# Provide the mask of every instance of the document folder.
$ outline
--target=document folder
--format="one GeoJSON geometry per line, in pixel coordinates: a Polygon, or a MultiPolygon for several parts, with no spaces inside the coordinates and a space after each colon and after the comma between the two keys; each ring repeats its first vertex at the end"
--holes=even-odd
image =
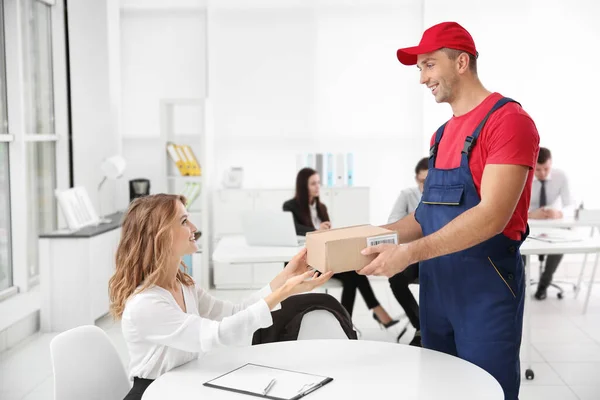
{"type": "Polygon", "coordinates": [[[201,174],[201,168],[198,161],[189,145],[182,145],[181,147],[190,167],[190,175],[195,176],[200,176],[201,174]]]}
{"type": "Polygon", "coordinates": [[[194,175],[193,174],[193,167],[192,162],[188,159],[184,150],[183,146],[179,145],[174,145],[176,151],[182,161],[183,165],[184,172],[183,175],[188,176],[194,175]]]}
{"type": "Polygon", "coordinates": [[[249,363],[214,379],[205,383],[204,386],[275,400],[297,400],[320,388],[333,380],[333,378],[276,368],[249,363]]]}
{"type": "Polygon", "coordinates": [[[172,161],[174,162],[182,176],[184,176],[188,174],[187,172],[187,168],[178,150],[177,149],[177,145],[171,142],[167,143],[167,151],[172,161]]]}

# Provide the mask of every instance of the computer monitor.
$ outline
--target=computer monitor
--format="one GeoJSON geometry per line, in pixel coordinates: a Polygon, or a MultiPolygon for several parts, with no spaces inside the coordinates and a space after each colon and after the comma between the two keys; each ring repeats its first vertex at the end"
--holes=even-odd
{"type": "Polygon", "coordinates": [[[287,246],[292,247],[301,245],[304,238],[296,235],[292,212],[260,210],[262,211],[250,211],[243,213],[242,218],[243,232],[249,246],[287,246]]]}

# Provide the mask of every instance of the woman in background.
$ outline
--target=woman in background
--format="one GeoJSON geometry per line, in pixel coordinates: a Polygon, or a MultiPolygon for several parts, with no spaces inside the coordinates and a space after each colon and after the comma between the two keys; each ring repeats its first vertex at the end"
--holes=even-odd
{"type": "Polygon", "coordinates": [[[117,319],[122,319],[122,329],[130,357],[129,374],[134,386],[124,400],[138,400],[152,381],[171,369],[195,359],[207,352],[218,347],[250,344],[255,330],[268,327],[273,323],[271,312],[282,301],[292,295],[309,291],[323,284],[331,277],[331,273],[318,276],[306,265],[306,249],[302,250],[290,262],[269,284],[239,305],[216,299],[198,285],[185,271],[182,257],[197,252],[195,225],[190,221],[185,207],[186,199],[180,195],[157,194],[136,199],[131,204],[124,218],[121,237],[116,256],[116,270],[109,283],[111,313],[117,319]]]}
{"type": "MultiPolygon", "coordinates": [[[[311,168],[304,168],[297,173],[295,197],[283,203],[283,210],[292,212],[297,235],[305,236],[307,232],[332,229],[326,206],[319,201],[320,188],[321,184],[319,174],[311,168]]],[[[343,285],[341,303],[351,316],[352,314],[357,289],[359,290],[368,308],[372,311],[374,319],[384,327],[388,328],[396,324],[398,320],[393,320],[377,300],[367,277],[358,274],[354,271],[333,274],[333,278],[340,280],[343,285]]]]}

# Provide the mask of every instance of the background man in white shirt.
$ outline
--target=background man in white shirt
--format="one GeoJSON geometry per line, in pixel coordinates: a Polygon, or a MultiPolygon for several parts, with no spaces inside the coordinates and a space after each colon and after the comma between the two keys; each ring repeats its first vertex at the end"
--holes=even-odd
{"type": "Polygon", "coordinates": [[[421,199],[425,180],[428,173],[428,158],[422,158],[415,167],[415,179],[417,183],[417,186],[404,189],[401,192],[395,203],[388,219],[388,224],[395,222],[403,218],[409,214],[415,211],[421,199]]]}
{"type": "MultiPolygon", "coordinates": [[[[570,192],[568,180],[564,172],[558,169],[552,167],[552,158],[550,150],[541,146],[535,170],[534,180],[532,184],[532,193],[528,218],[531,219],[559,219],[563,217],[563,213],[572,208],[574,204],[570,192]]],[[[563,256],[561,253],[556,255],[546,255],[546,264],[535,294],[535,299],[542,300],[547,297],[546,291],[552,280],[553,275],[557,268],[563,256]]]]}

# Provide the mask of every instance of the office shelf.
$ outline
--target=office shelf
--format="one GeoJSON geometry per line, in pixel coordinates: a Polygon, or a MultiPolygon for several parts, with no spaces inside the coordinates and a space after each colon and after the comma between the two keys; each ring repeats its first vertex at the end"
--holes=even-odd
{"type": "Polygon", "coordinates": [[[202,179],[202,176],[179,176],[169,175],[168,174],[167,179],[171,180],[182,181],[194,181],[194,182],[203,180],[202,179]]]}

